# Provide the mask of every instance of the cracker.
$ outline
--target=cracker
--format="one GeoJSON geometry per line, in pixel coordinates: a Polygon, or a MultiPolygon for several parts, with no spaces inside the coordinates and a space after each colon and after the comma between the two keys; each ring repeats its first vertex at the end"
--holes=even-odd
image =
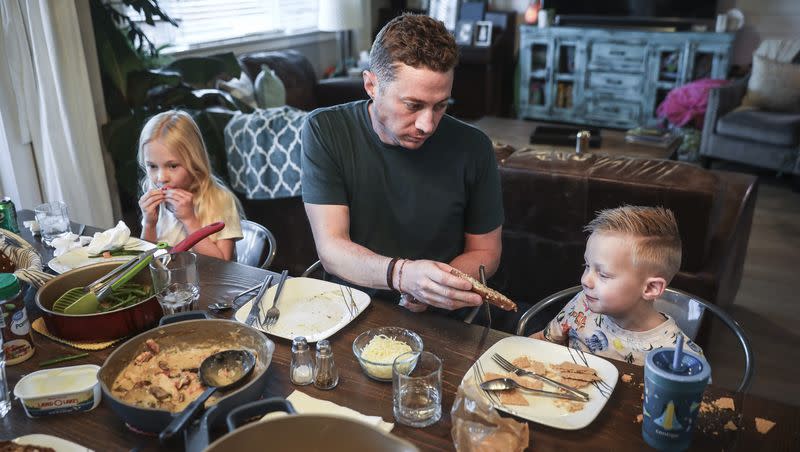
{"type": "Polygon", "coordinates": [[[596,373],[595,369],[588,367],[565,361],[560,364],[554,365],[550,365],[553,369],[559,372],[587,373],[594,374],[596,373]]]}
{"type": "Polygon", "coordinates": [[[471,276],[454,268],[449,272],[452,274],[468,281],[472,284],[471,292],[478,293],[485,300],[491,304],[496,306],[506,311],[517,311],[517,304],[501,293],[483,284],[471,276]]]}
{"type": "Polygon", "coordinates": [[[642,415],[641,413],[636,416],[635,422],[641,424],[643,421],[643,413],[642,415]]]}
{"type": "Polygon", "coordinates": [[[728,422],[722,427],[726,430],[730,431],[734,431],[738,430],[738,428],[734,422],[730,420],[728,420],[728,422]]]}
{"type": "Polygon", "coordinates": [[[735,410],[734,400],[729,397],[722,397],[713,401],[712,403],[716,408],[721,409],[726,409],[735,410]]]}
{"type": "Polygon", "coordinates": [[[509,405],[528,406],[529,404],[525,397],[519,391],[515,390],[509,391],[501,391],[497,393],[499,398],[500,402],[505,405],[509,405]]]}
{"type": "Polygon", "coordinates": [[[534,379],[529,377],[524,377],[511,374],[507,377],[511,378],[519,384],[528,388],[533,389],[537,389],[541,390],[543,387],[543,383],[539,380],[534,379]]]}
{"type": "Polygon", "coordinates": [[[589,385],[592,382],[580,380],[575,380],[561,377],[560,382],[566,385],[570,386],[574,388],[582,388],[589,385]]]}
{"type": "Polygon", "coordinates": [[[562,399],[558,399],[553,402],[558,407],[566,409],[569,413],[576,412],[582,410],[585,406],[584,402],[573,401],[562,399]]]}
{"type": "Polygon", "coordinates": [[[626,383],[630,383],[632,380],[633,379],[631,374],[622,374],[621,376],[621,380],[626,383]]]}
{"type": "Polygon", "coordinates": [[[527,356],[519,356],[511,361],[513,365],[518,366],[516,367],[524,368],[530,366],[532,360],[527,356]]]}
{"type": "Polygon", "coordinates": [[[755,417],[755,425],[756,429],[759,433],[764,434],[768,433],[776,424],[775,422],[766,419],[755,417]]]}
{"type": "Polygon", "coordinates": [[[596,381],[600,381],[603,379],[595,374],[581,373],[566,372],[562,372],[560,376],[564,379],[576,380],[589,382],[596,381]]]}

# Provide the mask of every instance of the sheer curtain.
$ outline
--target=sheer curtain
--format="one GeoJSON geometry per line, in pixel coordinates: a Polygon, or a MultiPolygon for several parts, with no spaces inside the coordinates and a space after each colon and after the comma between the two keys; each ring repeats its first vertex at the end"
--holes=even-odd
{"type": "Polygon", "coordinates": [[[107,228],[113,224],[112,209],[99,135],[75,2],[55,0],[1,0],[0,5],[1,32],[0,37],[0,60],[5,62],[0,69],[0,180],[4,194],[12,196],[18,208],[31,208],[40,201],[62,200],[68,204],[71,218],[75,221],[107,228]]]}

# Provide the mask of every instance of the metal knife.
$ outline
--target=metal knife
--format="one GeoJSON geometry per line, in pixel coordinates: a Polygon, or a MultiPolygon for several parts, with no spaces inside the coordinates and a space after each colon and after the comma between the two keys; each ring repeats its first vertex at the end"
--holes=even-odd
{"type": "Polygon", "coordinates": [[[250,311],[247,317],[245,322],[247,325],[252,327],[254,323],[258,322],[260,324],[260,320],[261,300],[265,292],[269,288],[274,275],[269,275],[264,281],[257,294],[254,298],[250,311]]]}

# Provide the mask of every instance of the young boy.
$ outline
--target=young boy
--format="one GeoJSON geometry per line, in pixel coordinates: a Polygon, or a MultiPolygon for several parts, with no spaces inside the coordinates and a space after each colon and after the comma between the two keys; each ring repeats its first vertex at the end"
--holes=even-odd
{"type": "MultiPolygon", "coordinates": [[[[602,356],[641,365],[650,350],[673,345],[682,332],[673,319],[655,309],[653,303],[663,292],[679,269],[681,258],[681,242],[673,212],[663,208],[626,206],[602,211],[585,229],[590,235],[586,245],[584,270],[581,283],[583,290],[574,297],[545,328],[531,337],[566,345],[602,356]]],[[[701,349],[684,335],[684,344],[688,350],[702,355],[701,349]]]]}

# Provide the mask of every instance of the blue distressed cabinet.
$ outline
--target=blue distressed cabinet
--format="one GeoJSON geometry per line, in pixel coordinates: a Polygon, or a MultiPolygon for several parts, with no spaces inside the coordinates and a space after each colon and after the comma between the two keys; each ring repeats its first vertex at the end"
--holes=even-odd
{"type": "Polygon", "coordinates": [[[696,32],[672,32],[566,27],[539,28],[523,25],[520,29],[520,58],[519,117],[614,128],[630,128],[645,124],[654,119],[656,108],[671,89],[700,78],[725,78],[729,68],[734,35],[730,33],[696,32]]]}

